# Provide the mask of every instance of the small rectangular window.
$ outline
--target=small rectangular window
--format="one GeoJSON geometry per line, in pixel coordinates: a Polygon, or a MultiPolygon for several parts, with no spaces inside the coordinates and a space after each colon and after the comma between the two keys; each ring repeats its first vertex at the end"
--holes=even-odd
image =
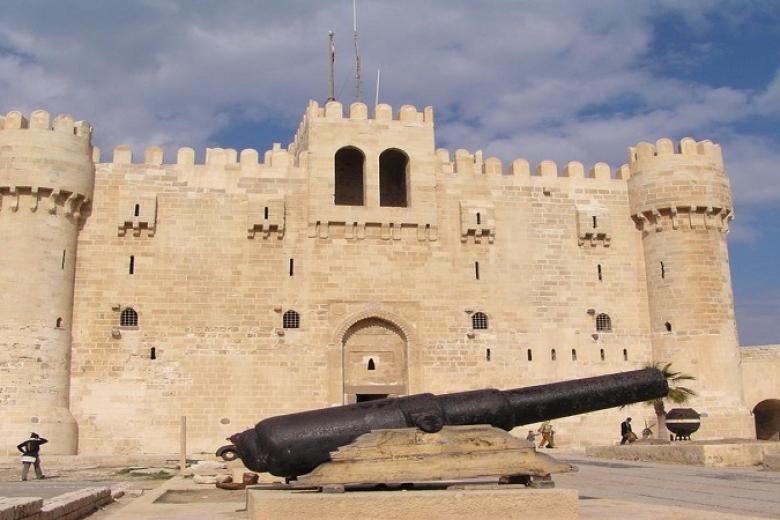
{"type": "Polygon", "coordinates": [[[577,361],[577,354],[576,349],[572,349],[571,351],[571,355],[572,361],[577,361]]]}
{"type": "Polygon", "coordinates": [[[480,279],[480,274],[479,263],[477,260],[474,265],[475,265],[475,279],[478,280],[480,279]]]}
{"type": "Polygon", "coordinates": [[[605,351],[604,349],[600,349],[600,357],[601,361],[605,361],[605,351]]]}
{"type": "Polygon", "coordinates": [[[289,261],[289,275],[290,277],[294,276],[294,259],[290,258],[289,261]]]}
{"type": "Polygon", "coordinates": [[[134,209],[134,216],[137,217],[140,215],[140,204],[135,204],[134,209]]]}
{"type": "Polygon", "coordinates": [[[527,359],[528,361],[532,361],[533,360],[533,356],[532,351],[531,349],[527,349],[527,359]]]}
{"type": "Polygon", "coordinates": [[[66,252],[65,248],[62,252],[61,263],[61,269],[64,270],[65,266],[66,256],[66,252]]]}
{"type": "Polygon", "coordinates": [[[477,212],[476,215],[476,221],[477,225],[480,225],[481,223],[481,216],[480,212],[477,212]]]}
{"type": "Polygon", "coordinates": [[[266,221],[269,217],[269,209],[270,208],[266,207],[264,209],[264,219],[266,219],[266,221]]]}
{"type": "Polygon", "coordinates": [[[129,261],[129,274],[132,275],[134,274],[134,255],[131,255],[129,261]]]}
{"type": "Polygon", "coordinates": [[[155,360],[156,358],[156,347],[151,347],[150,350],[150,358],[151,360],[155,360]]]}
{"type": "Polygon", "coordinates": [[[628,353],[627,349],[623,349],[623,357],[624,361],[628,361],[628,353]]]}
{"type": "Polygon", "coordinates": [[[592,225],[595,230],[597,227],[597,216],[592,216],[592,225]]]}
{"type": "Polygon", "coordinates": [[[491,361],[491,350],[492,349],[488,348],[486,350],[486,361],[491,361]]]}
{"type": "Polygon", "coordinates": [[[601,264],[598,264],[597,267],[597,272],[598,280],[601,281],[603,280],[602,269],[602,268],[601,264]]]}
{"type": "Polygon", "coordinates": [[[665,277],[665,266],[663,261],[660,262],[660,266],[661,278],[664,279],[665,277]]]}

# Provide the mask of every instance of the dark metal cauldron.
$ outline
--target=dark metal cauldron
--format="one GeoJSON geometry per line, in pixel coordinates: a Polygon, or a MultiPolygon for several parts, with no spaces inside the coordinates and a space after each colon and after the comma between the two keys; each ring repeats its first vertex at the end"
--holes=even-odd
{"type": "Polygon", "coordinates": [[[677,440],[690,440],[690,436],[700,428],[700,414],[691,408],[675,408],[666,413],[666,426],[668,430],[675,434],[677,440]]]}

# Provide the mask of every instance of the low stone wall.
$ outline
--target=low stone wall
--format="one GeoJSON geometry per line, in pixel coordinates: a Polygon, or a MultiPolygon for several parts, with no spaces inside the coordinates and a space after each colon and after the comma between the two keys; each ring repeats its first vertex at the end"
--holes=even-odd
{"type": "Polygon", "coordinates": [[[586,448],[585,452],[587,456],[601,458],[636,461],[671,463],[717,467],[741,467],[761,465],[766,455],[780,455],[780,443],[772,442],[753,441],[751,442],[714,443],[678,443],[662,445],[648,445],[594,446],[586,448]]]}
{"type": "Polygon", "coordinates": [[[89,515],[100,507],[106,505],[112,501],[110,488],[103,487],[101,488],[87,488],[63,494],[45,501],[40,498],[29,497],[9,498],[0,498],[0,520],[77,520],[89,515]]]}

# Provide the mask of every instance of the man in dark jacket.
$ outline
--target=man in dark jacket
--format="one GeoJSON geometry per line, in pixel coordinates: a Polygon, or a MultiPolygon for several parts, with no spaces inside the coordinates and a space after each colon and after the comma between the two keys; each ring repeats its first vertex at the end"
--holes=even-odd
{"type": "Polygon", "coordinates": [[[40,460],[39,456],[40,446],[48,442],[47,439],[40,437],[37,433],[33,432],[28,439],[19,444],[17,447],[22,454],[23,469],[22,472],[22,481],[26,481],[31,463],[34,467],[35,473],[38,479],[45,479],[40,466],[40,460]]]}
{"type": "Polygon", "coordinates": [[[621,440],[620,444],[622,445],[627,442],[632,443],[638,438],[633,434],[631,424],[632,419],[629,416],[625,421],[621,423],[621,440]]]}

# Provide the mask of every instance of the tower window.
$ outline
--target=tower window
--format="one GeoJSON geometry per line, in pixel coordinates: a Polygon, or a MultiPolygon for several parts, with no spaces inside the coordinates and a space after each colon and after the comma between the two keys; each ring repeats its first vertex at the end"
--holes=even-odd
{"type": "Polygon", "coordinates": [[[577,354],[576,349],[572,349],[571,351],[571,355],[572,361],[577,361],[577,354]]]}
{"type": "Polygon", "coordinates": [[[300,324],[300,314],[293,310],[289,310],[284,313],[283,318],[283,328],[288,329],[295,328],[299,328],[300,324]]]}
{"type": "Polygon", "coordinates": [[[475,330],[481,330],[488,329],[488,318],[486,314],[482,312],[475,312],[472,317],[472,328],[475,330]]]}
{"type": "Polygon", "coordinates": [[[664,279],[665,279],[665,266],[663,261],[660,262],[660,266],[661,278],[664,279]]]}
{"type": "Polygon", "coordinates": [[[290,277],[294,276],[294,260],[295,259],[291,258],[289,260],[289,275],[290,277]]]}
{"type": "Polygon", "coordinates": [[[131,255],[129,261],[129,274],[132,275],[134,274],[134,255],[131,255]]]}
{"type": "Polygon", "coordinates": [[[140,204],[135,204],[134,207],[134,216],[137,217],[140,215],[140,204]]]}
{"type": "Polygon", "coordinates": [[[65,267],[66,255],[66,251],[64,248],[62,252],[61,263],[61,268],[63,271],[65,267]]]}
{"type": "Polygon", "coordinates": [[[605,351],[604,349],[600,349],[600,359],[601,361],[605,361],[605,351]]]}
{"type": "Polygon", "coordinates": [[[556,361],[557,357],[556,349],[552,348],[554,349],[551,349],[551,359],[552,361],[556,361]]]}
{"type": "Polygon", "coordinates": [[[596,330],[602,332],[611,332],[612,330],[611,319],[609,315],[602,313],[597,315],[596,320],[596,330]]]}
{"type": "Polygon", "coordinates": [[[264,207],[264,218],[266,221],[269,217],[269,209],[266,205],[266,207],[264,207]]]}
{"type": "Polygon", "coordinates": [[[491,361],[491,349],[489,348],[487,348],[485,353],[486,361],[491,361]]]}
{"type": "Polygon", "coordinates": [[[667,332],[672,332],[672,327],[671,323],[667,321],[666,323],[665,321],[665,328],[667,332]]]}
{"type": "Polygon", "coordinates": [[[527,349],[527,360],[529,361],[533,361],[533,356],[532,351],[531,349],[527,349]]]}
{"type": "Polygon", "coordinates": [[[602,268],[601,264],[598,264],[597,267],[597,272],[598,280],[601,281],[603,280],[602,272],[602,268]]]}
{"type": "Polygon", "coordinates": [[[362,206],[364,203],[364,169],[365,157],[362,151],[353,147],[345,147],[338,150],[335,155],[335,184],[334,203],[337,205],[343,205],[362,206]]]}
{"type": "Polygon", "coordinates": [[[151,347],[150,350],[150,358],[151,360],[155,360],[156,358],[156,347],[151,347]]]}
{"type": "Polygon", "coordinates": [[[623,349],[623,357],[624,361],[628,361],[628,353],[627,349],[623,349]]]}
{"type": "Polygon", "coordinates": [[[481,279],[480,278],[479,262],[475,260],[475,265],[474,263],[475,269],[475,279],[477,280],[481,279]]]}
{"type": "Polygon", "coordinates": [[[381,153],[379,159],[380,207],[407,207],[408,203],[407,198],[407,176],[409,159],[405,153],[397,149],[388,149],[381,153]]]}
{"type": "Polygon", "coordinates": [[[58,329],[63,327],[63,318],[59,317],[56,320],[56,325],[55,325],[58,329]]]}
{"type": "Polygon", "coordinates": [[[477,212],[476,215],[476,221],[477,225],[480,225],[481,223],[481,216],[480,212],[477,212]]]}
{"type": "Polygon", "coordinates": [[[372,371],[376,370],[376,368],[375,363],[373,358],[369,358],[367,365],[367,370],[372,371]]]}
{"type": "Polygon", "coordinates": [[[125,327],[134,327],[138,326],[139,321],[138,317],[138,313],[132,308],[128,307],[123,310],[120,315],[120,326],[125,327]]]}
{"type": "Polygon", "coordinates": [[[595,216],[592,216],[592,226],[595,230],[597,227],[597,216],[593,215],[595,216]]]}

